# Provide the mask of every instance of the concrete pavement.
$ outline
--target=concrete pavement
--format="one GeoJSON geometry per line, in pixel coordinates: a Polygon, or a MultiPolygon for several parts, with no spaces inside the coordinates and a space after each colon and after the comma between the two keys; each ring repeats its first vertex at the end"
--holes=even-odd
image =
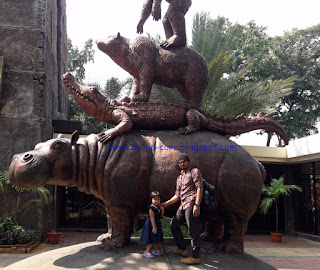
{"type": "Polygon", "coordinates": [[[201,242],[201,264],[197,266],[186,266],[180,263],[180,256],[174,255],[170,253],[170,249],[175,246],[172,239],[166,239],[162,246],[163,256],[150,260],[143,257],[142,253],[145,247],[137,238],[132,238],[131,245],[123,248],[110,251],[104,251],[99,249],[99,243],[95,242],[89,242],[81,244],[76,244],[80,239],[85,242],[89,238],[95,239],[96,235],[91,233],[90,237],[84,237],[85,233],[77,233],[69,232],[69,245],[71,240],[75,245],[67,246],[64,240],[68,234],[61,238],[62,245],[58,246],[42,243],[32,254],[0,254],[0,268],[9,265],[3,270],[30,270],[28,269],[37,270],[71,269],[75,270],[79,269],[94,270],[98,269],[137,270],[149,269],[166,270],[193,269],[264,270],[293,270],[298,269],[311,270],[320,269],[320,243],[295,237],[284,236],[283,243],[272,243],[269,236],[246,236],[245,241],[245,253],[241,255],[233,254],[226,254],[213,249],[209,243],[205,242],[201,242]],[[7,261],[3,264],[3,258],[7,261]],[[64,244],[66,246],[58,249],[64,244]],[[46,250],[50,251],[42,252],[46,250]]]}
{"type": "Polygon", "coordinates": [[[129,246],[123,248],[110,251],[101,250],[98,243],[94,242],[90,242],[67,247],[50,251],[36,255],[13,264],[3,269],[6,270],[46,270],[69,269],[78,270],[82,269],[91,270],[105,269],[112,270],[155,270],[210,269],[233,270],[274,270],[275,268],[260,260],[248,254],[235,255],[231,255],[219,252],[213,249],[209,243],[203,242],[201,252],[201,264],[196,266],[187,266],[180,263],[181,257],[170,253],[170,249],[175,246],[172,239],[166,239],[161,248],[164,255],[153,259],[147,259],[141,254],[146,247],[137,238],[133,238],[129,246]]]}

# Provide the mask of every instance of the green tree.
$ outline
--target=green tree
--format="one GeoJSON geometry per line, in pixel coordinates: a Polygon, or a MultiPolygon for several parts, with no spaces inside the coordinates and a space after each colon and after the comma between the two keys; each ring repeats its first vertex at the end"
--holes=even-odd
{"type": "Polygon", "coordinates": [[[119,98],[120,92],[124,89],[131,89],[132,83],[133,81],[131,77],[128,78],[122,81],[121,82],[118,78],[112,77],[106,81],[105,88],[100,91],[110,100],[115,100],[119,98]]]}
{"type": "MultiPolygon", "coordinates": [[[[254,36],[263,36],[263,28],[256,27],[256,25],[251,21],[248,26],[233,25],[226,19],[222,17],[212,20],[207,13],[199,13],[194,16],[193,25],[192,48],[202,54],[208,63],[210,76],[210,80],[203,99],[203,106],[205,110],[219,115],[230,116],[238,115],[242,113],[247,114],[251,112],[268,111],[274,111],[281,98],[289,94],[295,78],[290,78],[278,80],[274,80],[251,76],[254,71],[255,63],[254,57],[243,58],[245,50],[249,54],[254,55],[254,52],[250,52],[250,46],[246,46],[246,43],[252,44],[251,39],[255,40],[254,36]]],[[[256,42],[258,47],[265,42],[256,42]]]]}
{"type": "MultiPolygon", "coordinates": [[[[69,72],[74,74],[79,83],[82,83],[85,78],[85,65],[90,62],[93,62],[95,50],[94,52],[93,48],[93,39],[86,40],[84,47],[80,50],[77,46],[73,46],[72,41],[68,38],[68,64],[69,72]]],[[[105,127],[105,123],[99,121],[85,113],[79,106],[74,99],[70,93],[69,98],[69,119],[75,121],[80,121],[83,127],[82,134],[100,133],[105,127]]],[[[94,86],[98,86],[95,82],[94,86]]]]}
{"type": "Polygon", "coordinates": [[[83,81],[85,77],[85,65],[90,62],[94,62],[94,54],[95,52],[93,48],[93,41],[92,39],[88,39],[85,43],[84,47],[80,52],[80,50],[77,46],[73,46],[71,39],[68,38],[67,42],[68,56],[68,70],[72,73],[73,73],[79,83],[83,83],[83,81]]]}
{"type": "MultiPolygon", "coordinates": [[[[265,32],[266,28],[256,25],[253,21],[244,26],[242,25],[230,25],[227,19],[226,23],[231,31],[231,37],[226,30],[226,47],[229,52],[229,73],[237,73],[249,62],[253,63],[252,67],[246,74],[246,82],[272,79],[279,80],[285,80],[292,77],[295,78],[295,82],[289,95],[282,97],[280,102],[274,104],[279,116],[283,120],[290,138],[302,137],[317,132],[316,124],[319,119],[319,82],[320,70],[319,66],[320,62],[319,58],[320,24],[303,30],[295,30],[286,33],[282,36],[273,38],[269,37],[265,32]]],[[[218,17],[217,21],[224,20],[218,17]]]]}
{"type": "Polygon", "coordinates": [[[294,75],[298,77],[292,92],[289,96],[283,98],[281,104],[278,105],[277,109],[286,126],[288,134],[290,138],[298,138],[318,132],[316,125],[319,119],[320,111],[320,24],[303,30],[295,30],[285,33],[283,37],[275,37],[271,48],[274,55],[278,58],[281,65],[278,71],[274,74],[275,78],[282,78],[294,75]]]}

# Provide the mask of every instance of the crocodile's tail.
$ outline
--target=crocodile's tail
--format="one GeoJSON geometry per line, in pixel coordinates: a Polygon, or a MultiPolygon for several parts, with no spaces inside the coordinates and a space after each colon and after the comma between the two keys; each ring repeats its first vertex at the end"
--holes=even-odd
{"type": "Polygon", "coordinates": [[[204,115],[209,119],[208,128],[209,130],[225,135],[229,135],[233,136],[242,134],[253,130],[262,129],[271,132],[273,132],[280,136],[286,145],[288,144],[288,137],[283,125],[277,120],[279,116],[271,114],[265,114],[261,112],[256,116],[251,113],[248,118],[244,117],[242,113],[240,116],[230,118],[218,117],[215,115],[204,115]]]}

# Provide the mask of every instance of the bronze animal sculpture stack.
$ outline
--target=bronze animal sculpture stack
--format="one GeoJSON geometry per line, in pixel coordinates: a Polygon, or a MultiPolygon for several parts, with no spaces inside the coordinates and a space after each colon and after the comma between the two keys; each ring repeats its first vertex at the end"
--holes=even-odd
{"type": "MultiPolygon", "coordinates": [[[[236,150],[232,151],[215,150],[188,151],[191,160],[202,172],[203,177],[216,187],[216,198],[215,209],[208,217],[209,222],[219,223],[218,231],[213,231],[210,226],[209,237],[215,238],[224,226],[224,235],[219,247],[227,252],[242,253],[244,237],[248,221],[255,211],[259,202],[261,189],[265,176],[265,172],[263,166],[241,147],[235,144],[225,137],[212,132],[198,132],[183,136],[177,135],[175,131],[134,131],[114,138],[105,144],[99,143],[98,135],[92,134],[85,138],[79,138],[77,131],[73,134],[71,140],[61,137],[36,145],[34,150],[19,154],[14,156],[9,171],[11,184],[25,187],[34,187],[47,184],[76,187],[81,191],[91,194],[104,201],[108,215],[108,231],[102,244],[105,249],[120,247],[129,243],[135,216],[141,211],[145,210],[148,205],[149,195],[152,190],[159,190],[164,201],[172,197],[175,190],[175,180],[179,173],[175,161],[183,147],[199,146],[200,142],[203,147],[232,145],[236,146],[236,150]]],[[[171,216],[175,212],[173,207],[166,215],[171,216]]]]}
{"type": "MultiPolygon", "coordinates": [[[[135,216],[148,205],[148,197],[151,190],[159,190],[165,201],[173,195],[175,188],[175,180],[179,172],[176,167],[175,161],[180,152],[187,152],[195,166],[201,170],[204,178],[216,187],[216,198],[213,210],[207,217],[209,224],[209,239],[215,241],[223,230],[223,236],[217,247],[227,252],[242,253],[244,237],[249,220],[259,204],[261,188],[265,178],[265,169],[247,152],[223,135],[235,135],[258,129],[263,129],[277,133],[287,145],[288,139],[284,128],[272,115],[260,113],[256,116],[250,115],[248,119],[242,115],[232,118],[219,117],[200,111],[203,93],[208,83],[208,67],[203,57],[194,51],[185,47],[186,41],[184,16],[191,4],[191,0],[166,0],[171,4],[163,21],[167,40],[161,44],[155,44],[147,38],[139,37],[132,41],[118,35],[110,37],[107,41],[98,41],[98,48],[107,54],[119,65],[130,73],[134,78],[131,94],[120,102],[110,101],[95,88],[86,87],[78,84],[70,73],[63,75],[63,81],[83,110],[97,119],[116,126],[97,135],[93,134],[79,140],[79,135],[76,131],[70,140],[61,137],[36,145],[34,150],[14,156],[9,171],[11,184],[26,187],[33,187],[48,184],[76,187],[81,191],[94,195],[105,203],[108,215],[108,233],[103,236],[102,247],[106,249],[121,247],[129,242],[135,216]],[[149,102],[151,88],[153,83],[176,88],[187,101],[184,105],[161,104],[149,102]],[[236,151],[214,151],[212,146],[222,146],[231,144],[236,146],[236,151]],[[188,150],[185,145],[198,146],[188,150]]],[[[161,0],[146,0],[144,8],[137,29],[139,33],[143,32],[143,24],[150,14],[157,20],[161,17],[160,9],[161,0]]],[[[176,209],[172,208],[167,213],[170,217],[176,209]]]]}

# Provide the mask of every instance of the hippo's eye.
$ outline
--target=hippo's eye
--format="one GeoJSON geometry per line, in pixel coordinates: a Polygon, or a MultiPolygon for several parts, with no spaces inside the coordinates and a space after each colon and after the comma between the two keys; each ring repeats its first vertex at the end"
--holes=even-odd
{"type": "Polygon", "coordinates": [[[63,148],[64,147],[64,143],[60,141],[58,141],[54,143],[51,147],[51,149],[55,150],[59,150],[63,148]]]}

